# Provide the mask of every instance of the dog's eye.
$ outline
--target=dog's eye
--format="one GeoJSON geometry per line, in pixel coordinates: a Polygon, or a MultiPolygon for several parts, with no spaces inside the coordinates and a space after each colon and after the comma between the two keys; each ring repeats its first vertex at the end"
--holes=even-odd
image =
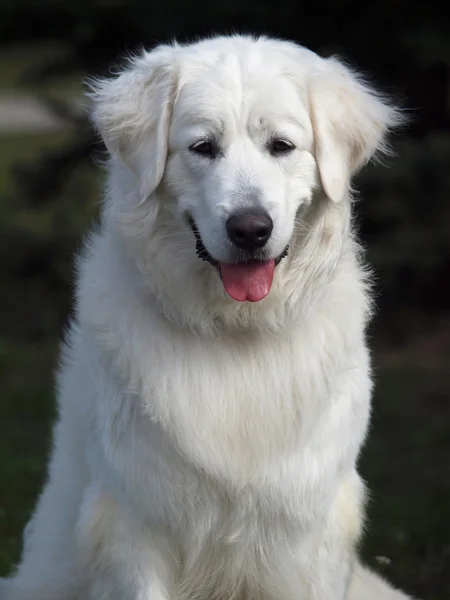
{"type": "Polygon", "coordinates": [[[189,146],[189,150],[192,152],[206,157],[213,158],[217,155],[217,148],[211,141],[205,140],[200,140],[189,146]]]}
{"type": "Polygon", "coordinates": [[[294,150],[295,146],[290,142],[286,140],[277,138],[270,141],[269,150],[272,155],[279,155],[286,154],[294,150]]]}

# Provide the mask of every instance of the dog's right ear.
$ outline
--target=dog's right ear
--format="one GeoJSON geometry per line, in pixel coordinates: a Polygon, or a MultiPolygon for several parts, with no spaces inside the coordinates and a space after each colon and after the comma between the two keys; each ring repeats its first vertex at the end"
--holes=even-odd
{"type": "Polygon", "coordinates": [[[178,75],[175,58],[176,49],[169,46],[161,46],[150,52],[146,52],[140,57],[131,61],[131,63],[118,77],[91,81],[88,96],[93,100],[92,120],[100,133],[110,154],[125,163],[137,177],[141,199],[145,200],[155,191],[163,176],[167,156],[168,136],[173,102],[176,94],[178,75]]]}
{"type": "Polygon", "coordinates": [[[311,112],[315,141],[315,155],[324,191],[331,200],[338,202],[345,196],[349,188],[352,175],[366,163],[376,153],[380,154],[390,152],[385,140],[389,131],[397,128],[405,122],[403,114],[364,82],[362,78],[336,59],[322,59],[320,68],[314,74],[311,80],[310,93],[311,112]]]}

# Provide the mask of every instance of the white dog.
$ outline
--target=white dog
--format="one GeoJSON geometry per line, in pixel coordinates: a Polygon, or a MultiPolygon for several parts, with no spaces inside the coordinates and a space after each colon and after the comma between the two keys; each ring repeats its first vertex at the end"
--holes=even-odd
{"type": "Polygon", "coordinates": [[[288,42],[237,36],[216,38],[185,46],[163,46],[138,58],[117,77],[93,84],[93,118],[110,152],[106,198],[100,227],[93,233],[79,262],[77,315],[64,350],[59,379],[59,413],[47,483],[25,535],[23,559],[14,576],[2,582],[1,600],[396,600],[407,598],[358,564],[355,557],[362,521],[364,490],[355,465],[368,425],[371,387],[369,359],[363,332],[370,312],[366,277],[351,227],[350,176],[378,150],[385,150],[384,135],[401,120],[398,113],[337,59],[326,59],[288,42]]]}

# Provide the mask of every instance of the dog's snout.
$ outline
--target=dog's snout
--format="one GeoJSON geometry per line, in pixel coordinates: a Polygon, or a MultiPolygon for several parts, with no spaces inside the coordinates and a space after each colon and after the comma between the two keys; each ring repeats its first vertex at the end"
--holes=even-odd
{"type": "Polygon", "coordinates": [[[271,235],[273,228],[273,221],[266,212],[261,210],[257,211],[243,212],[230,216],[226,223],[227,234],[230,240],[239,248],[251,252],[263,247],[268,241],[271,235]]]}

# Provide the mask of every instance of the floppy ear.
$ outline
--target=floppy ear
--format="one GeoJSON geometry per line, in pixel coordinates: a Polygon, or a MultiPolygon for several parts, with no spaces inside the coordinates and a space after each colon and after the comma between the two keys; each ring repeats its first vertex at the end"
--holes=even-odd
{"type": "Polygon", "coordinates": [[[155,191],[163,176],[167,155],[167,147],[171,113],[177,82],[177,74],[174,62],[174,48],[163,46],[136,59],[116,78],[96,80],[90,83],[90,97],[93,101],[92,119],[103,139],[108,150],[113,157],[117,157],[131,169],[138,179],[140,195],[143,201],[155,191]]]}
{"type": "Polygon", "coordinates": [[[376,151],[383,152],[389,151],[384,138],[389,130],[400,124],[403,120],[399,111],[390,105],[376,92],[365,84],[360,77],[334,58],[323,60],[321,69],[312,76],[310,101],[315,141],[315,154],[323,189],[330,199],[337,202],[343,199],[348,190],[352,174],[365,164],[376,151]]]}

